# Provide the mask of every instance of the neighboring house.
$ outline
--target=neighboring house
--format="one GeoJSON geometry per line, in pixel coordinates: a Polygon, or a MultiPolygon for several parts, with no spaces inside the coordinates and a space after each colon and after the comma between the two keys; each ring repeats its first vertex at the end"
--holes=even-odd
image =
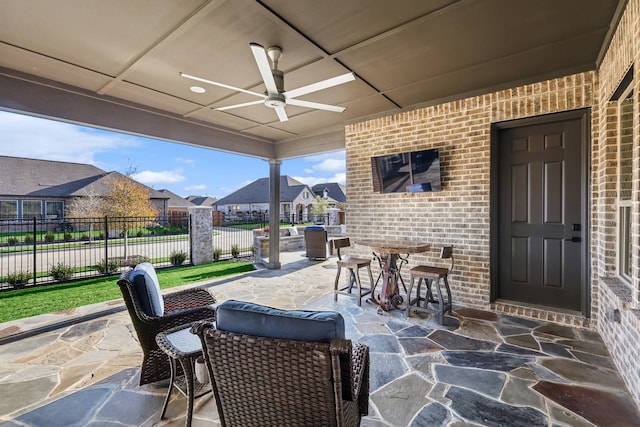
{"type": "Polygon", "coordinates": [[[173,225],[185,226],[185,219],[187,216],[189,211],[189,207],[196,206],[195,204],[188,200],[166,189],[162,189],[157,191],[167,197],[167,215],[169,223],[173,225]]]}
{"type": "MultiPolygon", "coordinates": [[[[66,209],[74,199],[85,196],[94,195],[99,196],[105,194],[108,188],[108,180],[113,176],[123,176],[117,172],[106,172],[92,165],[77,163],[21,158],[6,156],[0,156],[0,219],[32,218],[61,219],[65,216],[66,209]]],[[[168,197],[157,191],[149,188],[151,202],[157,210],[161,218],[166,218],[168,197]]]]}
{"type": "MultiPolygon", "coordinates": [[[[269,213],[269,178],[261,178],[215,202],[215,209],[224,212],[229,218],[261,217],[269,213]]],[[[312,212],[312,206],[315,200],[315,195],[310,187],[286,175],[280,177],[280,207],[279,216],[288,220],[300,222],[307,221],[312,212]]]]}
{"type": "Polygon", "coordinates": [[[346,187],[338,183],[324,183],[322,184],[317,184],[312,187],[312,190],[316,196],[319,196],[323,198],[327,201],[327,207],[331,208],[335,208],[339,205],[343,205],[346,201],[346,187]]]}
{"type": "Polygon", "coordinates": [[[187,200],[195,205],[200,206],[206,206],[213,207],[217,200],[215,197],[205,196],[199,196],[191,195],[186,198],[186,200],[187,200]]]}

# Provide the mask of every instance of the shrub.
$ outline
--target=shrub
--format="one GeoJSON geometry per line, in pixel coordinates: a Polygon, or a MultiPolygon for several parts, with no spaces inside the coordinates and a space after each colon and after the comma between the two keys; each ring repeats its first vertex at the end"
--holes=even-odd
{"type": "Polygon", "coordinates": [[[137,231],[136,236],[138,237],[142,237],[144,233],[142,232],[144,231],[141,230],[137,231]]]}
{"type": "Polygon", "coordinates": [[[218,261],[219,260],[222,253],[222,249],[218,248],[214,248],[213,253],[213,257],[214,261],[218,261]]]}
{"type": "Polygon", "coordinates": [[[82,234],[79,239],[82,241],[89,241],[90,239],[89,235],[85,234],[82,234]]]}
{"type": "Polygon", "coordinates": [[[53,232],[49,231],[45,234],[44,239],[47,242],[53,242],[55,238],[55,236],[53,232]]]}
{"type": "Polygon", "coordinates": [[[61,262],[51,267],[50,274],[56,281],[65,281],[70,280],[74,273],[74,269],[71,265],[66,265],[61,262]]]}
{"type": "Polygon", "coordinates": [[[113,259],[106,261],[103,259],[96,266],[97,271],[102,274],[107,274],[112,273],[116,271],[120,268],[120,261],[116,259],[113,259]]]}
{"type": "Polygon", "coordinates": [[[68,242],[69,241],[73,240],[73,237],[71,233],[66,232],[63,237],[64,241],[68,242]]]}
{"type": "Polygon", "coordinates": [[[23,287],[28,283],[32,276],[29,271],[18,271],[18,272],[7,274],[7,283],[11,285],[15,288],[19,288],[23,287]]]}
{"type": "Polygon", "coordinates": [[[133,257],[132,257],[135,261],[135,265],[146,262],[151,262],[151,260],[149,257],[141,255],[137,255],[133,257]]]}
{"type": "Polygon", "coordinates": [[[32,234],[28,234],[24,236],[24,243],[27,244],[32,244],[34,242],[34,238],[32,234]]]}
{"type": "Polygon", "coordinates": [[[234,244],[231,249],[231,253],[233,258],[237,258],[239,256],[240,250],[238,246],[234,244]]]}
{"type": "Polygon", "coordinates": [[[179,250],[175,250],[171,252],[170,257],[170,261],[173,266],[178,266],[183,264],[187,257],[187,254],[183,251],[179,250]]]}
{"type": "Polygon", "coordinates": [[[8,245],[13,246],[17,245],[18,241],[19,240],[15,237],[9,237],[7,240],[8,245]]]}

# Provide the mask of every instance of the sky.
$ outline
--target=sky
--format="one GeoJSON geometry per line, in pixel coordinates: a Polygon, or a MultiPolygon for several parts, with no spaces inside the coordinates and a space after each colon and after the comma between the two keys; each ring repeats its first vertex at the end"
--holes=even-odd
{"type": "MultiPolygon", "coordinates": [[[[107,172],[114,171],[122,173],[134,170],[133,179],[157,190],[167,189],[183,197],[194,195],[221,198],[260,178],[269,177],[269,165],[267,161],[193,146],[109,131],[15,113],[0,111],[0,155],[91,164],[107,172]]],[[[281,175],[288,175],[310,186],[320,183],[333,182],[345,183],[345,151],[282,161],[281,175]]]]}

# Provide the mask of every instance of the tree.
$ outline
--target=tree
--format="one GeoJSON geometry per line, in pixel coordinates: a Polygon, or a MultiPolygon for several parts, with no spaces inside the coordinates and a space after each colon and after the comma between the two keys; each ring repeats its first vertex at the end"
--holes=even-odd
{"type": "Polygon", "coordinates": [[[312,211],[315,217],[314,219],[317,224],[321,219],[324,223],[324,215],[326,215],[327,209],[327,200],[322,197],[318,195],[315,200],[312,206],[312,211]]]}
{"type": "Polygon", "coordinates": [[[94,226],[96,218],[103,216],[103,209],[104,199],[94,192],[89,192],[87,195],[79,197],[73,200],[69,206],[67,212],[67,217],[72,218],[84,218],[89,220],[89,226],[90,230],[89,235],[89,239],[92,243],[94,236],[94,226]]]}
{"type": "Polygon", "coordinates": [[[135,181],[128,176],[115,174],[109,178],[107,194],[104,196],[103,211],[103,215],[110,217],[112,222],[117,226],[121,234],[124,238],[124,258],[127,259],[127,251],[128,235],[131,219],[137,219],[141,221],[149,220],[145,225],[149,224],[151,220],[156,218],[158,214],[157,210],[150,202],[150,189],[135,181]]]}
{"type": "Polygon", "coordinates": [[[316,198],[312,208],[313,213],[317,215],[325,215],[327,210],[327,200],[318,195],[316,198]]]}

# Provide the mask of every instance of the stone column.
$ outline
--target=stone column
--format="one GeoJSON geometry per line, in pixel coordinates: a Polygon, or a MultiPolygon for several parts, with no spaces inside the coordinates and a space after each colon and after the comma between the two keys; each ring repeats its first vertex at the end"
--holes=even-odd
{"type": "Polygon", "coordinates": [[[191,219],[191,261],[193,265],[205,264],[213,262],[213,235],[212,208],[205,206],[196,206],[194,207],[189,207],[189,212],[191,219]]]}

